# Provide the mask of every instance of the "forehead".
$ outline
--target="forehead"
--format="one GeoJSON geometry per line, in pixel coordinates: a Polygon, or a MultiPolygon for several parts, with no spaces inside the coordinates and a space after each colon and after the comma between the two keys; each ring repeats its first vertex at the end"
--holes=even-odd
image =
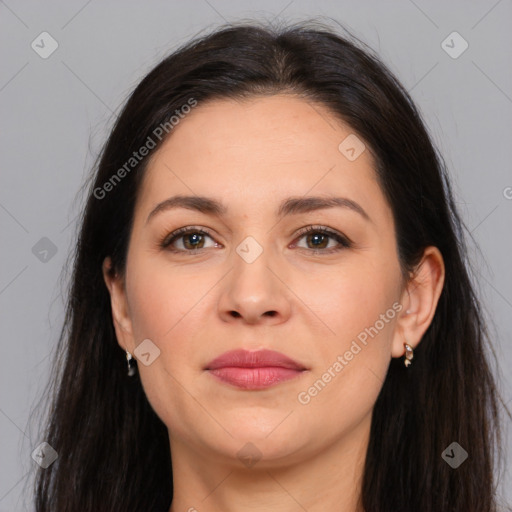
{"type": "MultiPolygon", "coordinates": [[[[244,100],[218,99],[199,104],[177,124],[158,150],[151,156],[139,194],[138,204],[155,203],[175,193],[206,195],[237,202],[245,210],[279,200],[285,195],[328,194],[335,190],[341,193],[356,195],[361,202],[381,192],[376,179],[374,160],[367,145],[356,159],[349,159],[345,153],[344,141],[363,143],[350,128],[324,106],[296,96],[282,95],[252,97],[244,100]]],[[[358,152],[365,146],[355,146],[358,152]]]]}

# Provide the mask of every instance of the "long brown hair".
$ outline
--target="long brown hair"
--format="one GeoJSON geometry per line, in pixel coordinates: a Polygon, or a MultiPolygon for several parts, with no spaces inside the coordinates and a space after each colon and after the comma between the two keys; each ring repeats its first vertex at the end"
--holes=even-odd
{"type": "Polygon", "coordinates": [[[43,437],[59,454],[52,466],[38,471],[35,488],[35,502],[37,512],[168,511],[172,498],[172,471],[167,429],[151,407],[143,391],[139,377],[127,378],[125,355],[117,343],[112,323],[109,295],[102,276],[102,261],[110,255],[115,271],[123,274],[137,194],[149,157],[142,158],[103,198],[97,193],[158,128],[192,98],[199,103],[216,98],[237,98],[290,91],[325,105],[360,136],[376,155],[378,179],[393,212],[400,262],[405,275],[418,263],[425,246],[437,246],[445,259],[446,279],[433,321],[415,352],[414,367],[405,371],[402,362],[393,359],[374,409],[363,480],[362,503],[366,512],[496,512],[496,447],[500,440],[499,396],[490,363],[491,351],[479,301],[469,275],[464,226],[456,210],[445,165],[432,142],[423,121],[409,94],[369,47],[352,35],[342,36],[312,20],[283,28],[244,23],[220,28],[185,45],[163,60],[141,81],[127,101],[103,149],[87,190],[87,201],[81,217],[66,315],[55,356],[53,378],[44,394],[52,400],[43,437]],[[454,441],[469,453],[469,458],[455,470],[440,455],[454,441]]]}

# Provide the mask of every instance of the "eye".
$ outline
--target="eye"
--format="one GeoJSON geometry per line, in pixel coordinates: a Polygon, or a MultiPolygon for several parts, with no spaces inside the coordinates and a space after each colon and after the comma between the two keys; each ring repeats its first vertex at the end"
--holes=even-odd
{"type": "Polygon", "coordinates": [[[300,238],[306,238],[306,244],[311,243],[313,244],[313,249],[305,248],[313,251],[314,254],[327,254],[339,251],[345,248],[349,248],[353,245],[348,238],[335,231],[323,226],[310,226],[305,228],[299,232],[300,238]],[[338,245],[327,249],[328,241],[330,238],[338,242],[338,245]]]}
{"type": "Polygon", "coordinates": [[[192,252],[199,251],[204,248],[204,244],[205,236],[213,240],[210,234],[206,230],[193,227],[184,227],[173,232],[164,238],[160,243],[161,248],[170,250],[173,252],[192,252]],[[181,242],[182,247],[178,247],[174,246],[175,241],[181,242]]]}
{"type": "MultiPolygon", "coordinates": [[[[352,243],[348,238],[333,230],[324,226],[311,226],[302,229],[299,233],[299,239],[306,238],[306,243],[313,243],[313,248],[306,247],[305,249],[316,254],[327,254],[339,251],[343,249],[352,247],[352,243]],[[329,248],[329,239],[336,241],[338,245],[329,248]]],[[[192,226],[181,228],[173,232],[160,241],[160,247],[177,253],[182,252],[196,253],[206,248],[204,244],[205,237],[209,238],[213,241],[212,236],[207,230],[192,226]],[[181,243],[181,247],[176,246],[176,242],[181,243]]],[[[214,243],[213,247],[219,245],[214,243]]],[[[304,247],[296,246],[302,249],[304,247]]]]}

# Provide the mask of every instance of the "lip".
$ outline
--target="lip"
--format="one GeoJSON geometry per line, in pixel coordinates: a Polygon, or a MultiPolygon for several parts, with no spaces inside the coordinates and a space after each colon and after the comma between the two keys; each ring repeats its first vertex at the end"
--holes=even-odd
{"type": "Polygon", "coordinates": [[[281,353],[270,350],[249,351],[240,349],[227,352],[212,360],[205,368],[211,375],[227,383],[243,389],[263,389],[300,376],[308,368],[281,353]]]}

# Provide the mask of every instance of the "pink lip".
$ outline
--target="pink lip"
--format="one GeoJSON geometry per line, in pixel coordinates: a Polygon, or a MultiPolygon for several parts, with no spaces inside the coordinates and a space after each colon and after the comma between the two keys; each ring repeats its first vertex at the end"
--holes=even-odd
{"type": "Polygon", "coordinates": [[[244,350],[234,350],[225,353],[211,361],[205,368],[213,375],[223,381],[244,389],[262,389],[299,376],[307,369],[300,364],[281,353],[269,350],[250,351],[244,350]]]}

